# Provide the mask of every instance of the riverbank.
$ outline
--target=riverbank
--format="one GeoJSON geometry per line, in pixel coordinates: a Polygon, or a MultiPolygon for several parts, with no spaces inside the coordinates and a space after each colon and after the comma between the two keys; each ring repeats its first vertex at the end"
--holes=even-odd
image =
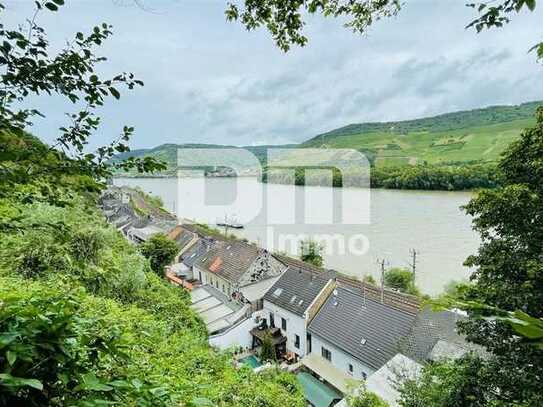
{"type": "Polygon", "coordinates": [[[326,266],[360,279],[369,273],[379,282],[380,275],[377,259],[385,259],[391,267],[405,267],[409,261],[409,251],[414,248],[421,253],[417,274],[417,284],[423,293],[437,296],[451,280],[462,280],[469,277],[471,271],[462,264],[468,256],[476,252],[480,242],[478,236],[471,228],[471,219],[459,208],[469,202],[474,193],[457,191],[430,191],[348,188],[341,190],[343,203],[329,200],[330,191],[322,187],[263,184],[251,178],[211,178],[206,181],[206,200],[217,203],[223,201],[230,204],[227,208],[198,201],[201,191],[201,180],[193,179],[180,180],[172,178],[157,179],[139,178],[114,179],[116,185],[138,186],[152,195],[161,197],[165,208],[181,217],[212,225],[224,218],[225,212],[230,216],[235,216],[244,226],[244,230],[228,230],[229,234],[257,243],[271,251],[284,252],[294,257],[298,256],[296,238],[305,236],[320,237],[325,240],[324,261],[326,266]],[[279,210],[283,215],[294,214],[295,196],[303,196],[307,206],[304,216],[293,218],[292,223],[273,221],[272,209],[279,210]],[[343,214],[344,222],[330,223],[321,218],[334,212],[343,214]],[[354,244],[355,249],[367,248],[363,254],[350,250],[354,244]],[[312,216],[317,216],[318,225],[310,223],[312,216]],[[369,208],[362,204],[369,201],[369,208]]]}
{"type": "MultiPolygon", "coordinates": [[[[356,187],[378,189],[394,189],[432,191],[473,191],[473,190],[494,188],[500,185],[499,171],[494,163],[485,163],[483,164],[457,165],[422,165],[391,167],[372,167],[369,185],[366,177],[360,177],[359,181],[355,181],[348,187],[356,187]]],[[[309,185],[314,186],[329,186],[330,182],[329,176],[321,175],[321,177],[314,175],[307,179],[303,169],[297,169],[294,178],[295,185],[300,186],[309,185]]],[[[274,174],[271,179],[266,168],[261,176],[261,182],[288,185],[292,184],[292,176],[288,174],[274,174]]],[[[114,178],[145,178],[154,179],[177,178],[176,174],[170,171],[164,174],[144,176],[140,174],[118,174],[114,178]]],[[[333,171],[332,186],[339,188],[343,187],[342,175],[337,171],[333,171]]],[[[206,176],[206,178],[237,178],[234,176],[206,176]]],[[[244,174],[238,178],[251,178],[256,176],[244,174]]]]}

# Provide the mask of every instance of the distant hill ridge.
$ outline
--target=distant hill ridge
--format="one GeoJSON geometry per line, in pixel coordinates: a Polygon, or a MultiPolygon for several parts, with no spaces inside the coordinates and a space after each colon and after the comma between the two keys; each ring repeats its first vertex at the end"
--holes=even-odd
{"type": "MultiPolygon", "coordinates": [[[[268,148],[342,148],[355,149],[363,152],[375,167],[398,167],[421,164],[448,165],[459,165],[496,162],[500,155],[511,142],[517,139],[524,128],[531,126],[535,123],[534,113],[538,106],[543,105],[543,101],[535,101],[518,105],[489,107],[443,114],[436,116],[403,121],[351,124],[316,136],[300,144],[247,146],[243,147],[257,156],[261,161],[265,160],[268,148]]],[[[140,156],[149,155],[165,161],[170,168],[160,175],[173,175],[176,167],[178,148],[235,148],[235,146],[197,143],[181,144],[162,144],[152,149],[140,149],[117,155],[116,160],[121,160],[131,156],[140,156]]]]}
{"type": "Polygon", "coordinates": [[[372,132],[376,132],[389,131],[393,128],[396,133],[411,132],[443,132],[481,126],[533,118],[534,113],[538,106],[542,105],[543,101],[534,101],[516,105],[499,105],[469,110],[446,113],[430,117],[409,120],[385,122],[369,122],[352,124],[320,134],[306,141],[302,144],[311,144],[312,142],[337,136],[344,136],[372,132]]]}

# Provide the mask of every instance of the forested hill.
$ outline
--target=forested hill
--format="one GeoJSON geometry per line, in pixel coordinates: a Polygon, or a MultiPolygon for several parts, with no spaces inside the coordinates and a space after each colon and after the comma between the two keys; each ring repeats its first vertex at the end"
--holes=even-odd
{"type": "MultiPolygon", "coordinates": [[[[395,167],[407,165],[433,164],[440,165],[458,165],[495,162],[506,147],[517,138],[523,129],[534,124],[534,111],[543,101],[537,101],[514,106],[496,106],[479,109],[449,113],[437,116],[406,121],[352,124],[317,136],[299,145],[292,144],[279,146],[251,146],[243,147],[257,156],[260,160],[264,160],[268,148],[316,147],[351,148],[364,152],[376,167],[395,167]]],[[[163,175],[173,174],[177,159],[177,148],[235,148],[234,146],[210,144],[164,144],[154,148],[135,150],[118,155],[117,159],[122,160],[132,156],[136,157],[151,156],[165,161],[168,165],[168,169],[163,175]]]]}
{"type": "Polygon", "coordinates": [[[536,101],[514,106],[495,106],[484,108],[443,114],[438,116],[405,121],[351,124],[317,136],[303,143],[302,147],[313,147],[352,148],[365,152],[376,166],[399,166],[409,164],[454,164],[480,162],[491,162],[497,160],[502,151],[518,136],[523,129],[535,123],[534,112],[543,101],[536,101]]]}
{"type": "MultiPolygon", "coordinates": [[[[499,184],[499,174],[496,170],[496,163],[505,149],[518,138],[523,130],[535,124],[535,110],[543,101],[526,103],[516,106],[498,106],[445,114],[438,116],[398,122],[353,124],[318,136],[298,145],[243,147],[253,153],[265,166],[265,159],[268,148],[346,148],[355,149],[364,153],[372,165],[371,182],[373,188],[457,190],[494,187],[499,184]]],[[[201,144],[165,144],[149,150],[138,150],[119,155],[116,159],[125,159],[130,156],[150,156],[166,162],[168,169],[162,172],[161,176],[174,176],[177,163],[177,148],[227,148],[232,146],[201,144]]],[[[285,161],[296,161],[297,154],[289,153],[284,156],[285,161]]],[[[232,165],[237,164],[236,157],[230,157],[232,165]]],[[[228,154],[224,166],[228,168],[228,154]]],[[[298,183],[303,184],[303,179],[298,179],[298,183]]],[[[140,176],[134,173],[122,174],[140,176]]],[[[195,155],[204,153],[195,151],[195,155]]]]}

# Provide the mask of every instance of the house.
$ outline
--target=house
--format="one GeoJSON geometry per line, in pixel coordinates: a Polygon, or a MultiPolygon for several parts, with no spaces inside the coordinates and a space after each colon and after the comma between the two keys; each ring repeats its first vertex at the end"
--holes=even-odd
{"type": "Polygon", "coordinates": [[[310,322],[307,330],[311,337],[311,353],[301,361],[306,367],[345,394],[350,379],[365,380],[383,366],[399,352],[401,340],[409,335],[414,325],[417,316],[416,312],[391,304],[368,295],[364,289],[360,290],[349,286],[338,284],[316,315],[310,322]]]}
{"type": "Polygon", "coordinates": [[[315,272],[312,266],[302,262],[291,262],[282,258],[281,260],[289,263],[288,268],[266,293],[263,297],[263,310],[269,327],[281,329],[283,336],[287,338],[286,350],[295,354],[297,359],[311,352],[311,339],[307,332],[307,327],[310,320],[315,314],[322,302],[318,299],[326,299],[335,287],[334,272],[315,272]]]}
{"type": "MultiPolygon", "coordinates": [[[[368,378],[365,384],[366,390],[377,395],[391,407],[396,407],[400,398],[400,394],[397,388],[408,380],[418,379],[422,372],[422,365],[416,362],[402,354],[398,353],[389,361],[368,378]]],[[[348,407],[347,399],[343,399],[335,407],[348,407]]],[[[359,393],[360,389],[354,389],[353,392],[355,396],[359,393]]]]}
{"type": "Polygon", "coordinates": [[[208,285],[214,287],[227,297],[232,298],[241,303],[252,303],[254,310],[260,309],[262,305],[261,298],[287,267],[273,257],[269,252],[254,245],[241,241],[216,241],[209,251],[195,261],[193,265],[193,273],[195,278],[208,285]]]}
{"type": "Polygon", "coordinates": [[[195,241],[191,236],[191,240],[183,239],[186,244],[180,243],[181,248],[176,258],[176,262],[169,266],[168,269],[172,274],[186,282],[191,282],[191,284],[197,280],[193,272],[194,264],[208,252],[209,252],[215,243],[213,239],[202,237],[195,235],[195,241]]]}
{"type": "Polygon", "coordinates": [[[459,310],[449,310],[433,311],[430,306],[422,308],[418,314],[412,330],[402,343],[402,353],[414,360],[421,363],[429,360],[436,361],[442,359],[457,359],[469,352],[475,352],[484,357],[486,354],[482,347],[466,341],[465,336],[459,333],[457,327],[457,323],[467,319],[466,313],[459,310]]]}
{"type": "Polygon", "coordinates": [[[186,251],[199,240],[199,236],[195,233],[187,229],[182,225],[178,225],[168,233],[168,237],[174,241],[175,241],[179,249],[174,262],[178,263],[182,261],[181,260],[182,254],[186,251]]]}
{"type": "Polygon", "coordinates": [[[133,243],[140,244],[150,239],[153,235],[161,233],[165,233],[167,230],[163,226],[151,223],[150,223],[143,227],[135,227],[131,226],[126,230],[126,235],[133,243]]]}

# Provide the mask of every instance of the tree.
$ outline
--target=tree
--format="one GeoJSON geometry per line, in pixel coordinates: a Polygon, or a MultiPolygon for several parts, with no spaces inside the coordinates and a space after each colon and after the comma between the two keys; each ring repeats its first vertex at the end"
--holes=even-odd
{"type": "MultiPolygon", "coordinates": [[[[543,107],[537,110],[537,123],[535,127],[525,130],[519,140],[513,143],[498,164],[505,185],[495,190],[482,192],[466,206],[466,212],[473,217],[474,228],[481,234],[482,244],[477,254],[467,259],[466,265],[477,268],[471,278],[473,283],[463,296],[465,300],[478,302],[507,311],[521,310],[534,318],[543,318],[543,260],[541,256],[543,249],[543,226],[540,221],[543,214],[543,107]]],[[[543,396],[539,390],[539,378],[543,376],[543,350],[532,345],[516,334],[510,324],[501,321],[473,318],[460,326],[470,341],[486,347],[494,355],[487,363],[488,368],[494,369],[495,386],[499,389],[494,396],[499,402],[536,405],[543,403],[543,396]]],[[[483,310],[483,316],[489,314],[483,310]]],[[[478,316],[474,310],[473,315],[478,316]]]]}
{"type": "Polygon", "coordinates": [[[260,353],[260,359],[263,361],[275,361],[276,359],[276,354],[271,335],[268,331],[263,338],[260,353]]]}
{"type": "Polygon", "coordinates": [[[364,385],[363,385],[347,396],[347,405],[350,407],[387,407],[390,405],[374,393],[367,390],[364,385]]]}
{"type": "Polygon", "coordinates": [[[345,16],[351,19],[344,25],[357,33],[364,33],[373,22],[382,18],[395,15],[400,9],[400,0],[371,1],[365,0],[351,0],[347,1],[327,0],[312,0],[305,2],[297,0],[268,0],[264,1],[250,0],[245,0],[243,8],[230,2],[226,14],[229,21],[238,20],[249,30],[265,26],[271,34],[278,47],[284,51],[288,51],[292,45],[304,46],[308,40],[302,31],[305,24],[302,18],[302,14],[319,14],[336,18],[345,16]]]}
{"type": "Polygon", "coordinates": [[[162,233],[153,234],[150,239],[140,245],[140,252],[150,261],[151,269],[161,276],[163,274],[165,266],[171,263],[174,259],[178,252],[178,248],[175,242],[162,233]]]}
{"type": "MultiPolygon", "coordinates": [[[[405,381],[400,388],[400,396],[399,404],[404,407],[458,407],[473,406],[481,407],[490,405],[486,394],[490,389],[478,382],[485,363],[479,358],[468,355],[456,361],[448,360],[424,365],[420,378],[405,381]]],[[[486,380],[485,384],[490,383],[486,380]]]]}
{"type": "MultiPolygon", "coordinates": [[[[374,22],[384,18],[395,16],[400,10],[403,3],[398,0],[383,0],[379,1],[363,0],[312,0],[308,1],[290,0],[245,0],[242,6],[230,2],[225,13],[228,21],[240,21],[250,31],[264,26],[271,34],[273,39],[278,47],[286,52],[294,45],[303,46],[307,44],[308,39],[303,32],[305,24],[304,17],[310,14],[320,14],[325,17],[347,17],[348,21],[343,26],[360,34],[364,34],[374,22]]],[[[468,24],[466,28],[474,28],[479,32],[486,28],[500,27],[510,21],[510,14],[526,8],[533,11],[536,5],[536,0],[501,0],[466,4],[475,9],[481,15],[468,24]]],[[[543,42],[534,45],[532,49],[536,51],[539,58],[543,58],[543,42]]]]}
{"type": "MultiPolygon", "coordinates": [[[[125,126],[115,140],[90,152],[86,148],[93,133],[99,128],[100,120],[96,112],[109,98],[120,99],[120,87],[131,89],[144,84],[130,73],[122,73],[109,78],[100,78],[96,71],[106,58],[95,54],[95,50],[112,35],[111,26],[104,23],[95,27],[90,34],[78,32],[61,51],[54,55],[50,55],[50,46],[45,30],[36,23],[41,12],[56,12],[64,4],[63,0],[43,0],[35,2],[36,7],[34,15],[25,24],[21,24],[12,29],[0,23],[0,134],[0,138],[13,133],[27,144],[25,150],[7,143],[0,145],[0,194],[18,184],[43,184],[43,180],[49,180],[47,198],[55,200],[55,190],[67,175],[89,176],[91,180],[98,181],[111,175],[112,166],[108,161],[114,154],[129,151],[128,142],[134,131],[133,127],[125,126]],[[59,96],[76,107],[74,112],[67,113],[68,123],[60,128],[54,145],[46,147],[24,132],[36,117],[45,117],[41,112],[31,106],[36,97],[43,94],[59,96]],[[3,165],[3,161],[11,161],[15,165],[3,165]]],[[[117,168],[136,168],[140,171],[148,171],[165,168],[163,164],[153,159],[132,159],[116,164],[117,168]]],[[[0,17],[4,7],[0,2],[0,17]]]]}
{"type": "Polygon", "coordinates": [[[375,285],[377,284],[375,279],[371,274],[368,274],[364,275],[362,282],[363,280],[363,282],[368,284],[375,285]]]}
{"type": "Polygon", "coordinates": [[[391,268],[385,272],[384,277],[384,284],[388,287],[402,292],[411,294],[415,295],[419,293],[414,283],[414,278],[413,273],[409,270],[402,268],[391,268]]]}
{"type": "Polygon", "coordinates": [[[322,267],[323,263],[323,259],[322,255],[323,247],[318,243],[310,239],[309,240],[305,240],[301,242],[300,246],[300,250],[301,254],[300,257],[302,261],[306,262],[318,267],[322,267]]]}
{"type": "MultiPolygon", "coordinates": [[[[466,360],[448,366],[449,371],[444,374],[439,370],[428,373],[434,376],[434,394],[456,394],[455,398],[461,397],[466,406],[490,405],[495,406],[520,406],[543,405],[543,398],[540,389],[543,372],[543,324],[541,319],[543,315],[543,226],[540,221],[543,215],[543,108],[538,109],[536,127],[525,130],[518,141],[514,142],[504,154],[499,164],[504,184],[499,189],[483,191],[464,208],[473,218],[474,229],[481,234],[482,244],[477,254],[468,258],[465,264],[476,269],[471,278],[471,283],[455,293],[461,301],[453,301],[469,312],[469,320],[459,323],[459,331],[467,336],[468,340],[485,348],[488,354],[484,359],[473,355],[466,370],[466,360]],[[458,393],[458,384],[441,378],[454,376],[463,382],[469,382],[469,387],[458,393]]],[[[424,397],[424,385],[417,385],[410,393],[414,399],[424,397]]]]}

